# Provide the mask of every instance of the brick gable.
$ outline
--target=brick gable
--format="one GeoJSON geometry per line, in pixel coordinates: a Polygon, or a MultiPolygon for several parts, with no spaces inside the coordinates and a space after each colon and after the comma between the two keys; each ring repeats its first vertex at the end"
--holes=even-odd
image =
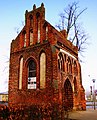
{"type": "MultiPolygon", "coordinates": [[[[34,5],[32,11],[27,11],[26,9],[25,16],[25,25],[15,40],[13,40],[11,44],[10,56],[10,60],[9,81],[9,106],[25,105],[40,104],[58,103],[62,106],[65,101],[71,101],[72,104],[67,105],[69,106],[73,109],[86,109],[85,100],[85,96],[84,89],[82,85],[81,72],[81,68],[80,64],[78,60],[78,51],[77,47],[72,44],[67,38],[66,31],[59,31],[55,29],[52,25],[45,20],[45,9],[43,4],[40,5],[42,6],[38,8],[34,5]],[[36,66],[36,77],[35,75],[36,83],[36,88],[34,89],[29,89],[28,86],[28,64],[31,59],[35,62],[36,66]],[[46,68],[44,76],[46,79],[45,78],[45,83],[43,89],[41,89],[40,84],[40,57],[42,52],[44,52],[46,57],[46,68]],[[22,86],[19,90],[20,70],[20,60],[21,56],[23,58],[22,75],[21,82],[22,86]]],[[[32,84],[34,84],[33,82],[32,80],[32,84]]],[[[32,79],[34,79],[33,76],[32,79]]]]}

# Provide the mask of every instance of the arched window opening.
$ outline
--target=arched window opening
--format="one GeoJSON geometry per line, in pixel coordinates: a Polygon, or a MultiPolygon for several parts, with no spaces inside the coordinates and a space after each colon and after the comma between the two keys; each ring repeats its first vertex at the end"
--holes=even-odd
{"type": "MultiPolygon", "coordinates": [[[[38,44],[40,41],[40,28],[38,24],[38,44]]],[[[38,23],[39,25],[39,22],[38,23]]]]}
{"type": "Polygon", "coordinates": [[[40,89],[44,89],[46,87],[45,83],[46,85],[46,57],[45,53],[42,53],[40,56],[40,89]]]}
{"type": "Polygon", "coordinates": [[[28,89],[36,89],[36,64],[34,60],[30,60],[28,64],[28,89]]]}
{"type": "Polygon", "coordinates": [[[19,65],[19,89],[22,89],[22,80],[23,68],[23,57],[21,57],[19,65]]]}
{"type": "Polygon", "coordinates": [[[73,109],[73,91],[72,86],[69,80],[70,79],[67,79],[64,84],[64,93],[63,97],[64,95],[63,100],[63,105],[65,108],[68,107],[68,109],[73,109]]]}
{"type": "Polygon", "coordinates": [[[70,58],[68,58],[68,62],[69,66],[68,64],[69,70],[70,75],[72,72],[72,66],[70,58]]]}
{"type": "Polygon", "coordinates": [[[48,38],[48,26],[46,26],[46,41],[48,38]]]}
{"type": "Polygon", "coordinates": [[[23,32],[24,40],[24,47],[26,47],[26,31],[23,32]]]}
{"type": "Polygon", "coordinates": [[[69,71],[69,57],[67,56],[66,64],[67,70],[68,73],[69,71]]]}
{"type": "Polygon", "coordinates": [[[38,13],[36,14],[37,20],[37,25],[38,37],[38,41],[37,41],[39,44],[40,40],[40,13],[38,13]]]}
{"type": "Polygon", "coordinates": [[[66,64],[67,62],[67,72],[71,74],[72,72],[72,65],[70,57],[68,57],[67,60],[66,64]]]}
{"type": "Polygon", "coordinates": [[[64,62],[63,57],[61,52],[58,56],[58,66],[59,70],[64,71],[64,62]]]}
{"type": "Polygon", "coordinates": [[[48,40],[48,25],[46,21],[43,26],[44,33],[43,31],[44,35],[44,39],[47,40],[48,40]]]}
{"type": "Polygon", "coordinates": [[[33,16],[31,15],[29,17],[30,21],[30,25],[32,28],[33,24],[33,16]]]}
{"type": "Polygon", "coordinates": [[[34,44],[33,43],[33,30],[31,28],[30,33],[30,45],[34,44]]]}

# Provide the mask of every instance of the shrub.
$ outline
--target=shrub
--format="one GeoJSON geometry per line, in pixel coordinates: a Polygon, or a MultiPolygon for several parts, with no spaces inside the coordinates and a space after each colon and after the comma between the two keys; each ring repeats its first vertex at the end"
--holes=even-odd
{"type": "Polygon", "coordinates": [[[25,120],[44,120],[42,119],[47,120],[56,120],[56,119],[58,120],[60,115],[59,108],[60,107],[56,104],[50,105],[52,104],[46,104],[48,105],[42,104],[44,105],[39,106],[41,105],[33,105],[29,106],[17,107],[19,108],[15,107],[13,108],[5,106],[4,104],[4,106],[0,106],[0,120],[22,120],[20,119],[25,120]]]}

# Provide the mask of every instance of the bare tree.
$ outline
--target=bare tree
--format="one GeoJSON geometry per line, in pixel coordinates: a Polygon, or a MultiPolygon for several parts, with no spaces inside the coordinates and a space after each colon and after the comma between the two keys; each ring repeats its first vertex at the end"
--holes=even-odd
{"type": "Polygon", "coordinates": [[[68,5],[68,7],[64,9],[64,12],[59,15],[61,19],[61,21],[59,22],[60,23],[55,26],[60,30],[66,29],[68,38],[74,45],[78,47],[78,51],[81,53],[84,52],[85,48],[86,50],[86,47],[88,36],[85,32],[82,27],[82,23],[81,25],[81,27],[79,23],[78,23],[80,16],[87,8],[83,9],[84,10],[79,11],[79,7],[77,2],[73,2],[73,3],[68,5]]]}

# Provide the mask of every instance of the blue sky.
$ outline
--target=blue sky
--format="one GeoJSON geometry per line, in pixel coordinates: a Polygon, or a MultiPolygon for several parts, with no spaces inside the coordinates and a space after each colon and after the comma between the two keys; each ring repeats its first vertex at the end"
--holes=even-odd
{"type": "MultiPolygon", "coordinates": [[[[54,27],[59,21],[59,15],[69,3],[73,2],[75,0],[57,0],[59,1],[53,0],[10,0],[4,1],[6,0],[1,0],[0,3],[0,44],[0,92],[6,91],[8,86],[7,83],[8,85],[8,61],[10,50],[10,44],[13,38],[14,40],[17,35],[17,34],[15,30],[16,27],[22,27],[22,21],[24,21],[25,17],[25,11],[28,10],[30,10],[29,11],[33,9],[33,5],[36,4],[36,7],[39,7],[43,1],[46,11],[46,20],[52,24],[54,27]]],[[[90,90],[90,85],[92,85],[92,79],[97,79],[97,56],[96,51],[97,53],[97,36],[96,38],[97,32],[96,33],[97,29],[97,0],[79,0],[79,5],[81,10],[85,8],[87,8],[87,10],[81,15],[80,20],[85,30],[89,35],[89,37],[88,42],[90,43],[84,54],[83,61],[85,62],[81,63],[82,69],[82,75],[83,83],[85,90],[90,90]],[[90,76],[90,77],[88,76],[89,74],[90,76]]],[[[97,88],[97,81],[96,83],[96,90],[97,88]]]]}

